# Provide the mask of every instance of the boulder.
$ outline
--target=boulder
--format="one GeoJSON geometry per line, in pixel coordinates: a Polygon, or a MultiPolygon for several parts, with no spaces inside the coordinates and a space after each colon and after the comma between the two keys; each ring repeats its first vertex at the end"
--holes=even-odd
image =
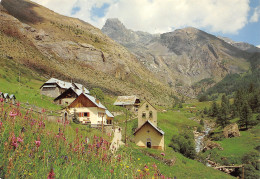
{"type": "Polygon", "coordinates": [[[219,150],[223,150],[223,149],[220,145],[220,144],[213,142],[209,140],[208,139],[205,143],[205,145],[203,149],[204,152],[208,150],[215,149],[213,148],[218,148],[219,150]]]}
{"type": "Polygon", "coordinates": [[[225,138],[239,137],[240,135],[239,128],[238,130],[238,125],[236,123],[232,123],[234,124],[231,124],[225,127],[223,131],[223,134],[225,138]]]}

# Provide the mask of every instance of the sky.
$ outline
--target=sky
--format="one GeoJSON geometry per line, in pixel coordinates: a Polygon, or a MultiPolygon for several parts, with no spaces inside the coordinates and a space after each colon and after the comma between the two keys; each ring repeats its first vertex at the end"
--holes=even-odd
{"type": "Polygon", "coordinates": [[[56,12],[64,15],[81,19],[101,29],[107,18],[117,18],[129,29],[137,31],[143,31],[151,33],[164,33],[191,26],[202,30],[217,36],[227,37],[235,41],[246,42],[260,47],[260,0],[31,0],[46,7],[56,12]]]}

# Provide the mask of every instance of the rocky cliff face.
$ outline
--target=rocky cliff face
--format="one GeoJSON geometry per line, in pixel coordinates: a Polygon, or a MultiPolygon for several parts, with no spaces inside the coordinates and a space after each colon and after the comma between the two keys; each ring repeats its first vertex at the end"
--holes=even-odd
{"type": "Polygon", "coordinates": [[[58,14],[46,8],[28,0],[2,0],[0,12],[0,45],[1,43],[0,54],[3,56],[9,56],[16,62],[26,66],[47,77],[57,77],[66,80],[75,79],[73,80],[84,84],[89,87],[99,87],[108,93],[119,95],[136,95],[150,99],[155,103],[166,104],[171,102],[170,94],[175,92],[167,86],[158,80],[151,72],[147,70],[139,60],[126,49],[105,35],[98,29],[89,24],[78,19],[66,17],[58,14]]]}
{"type": "Polygon", "coordinates": [[[176,31],[157,35],[153,35],[142,32],[145,34],[145,38],[140,38],[141,32],[135,32],[126,28],[122,23],[117,20],[115,24],[113,19],[107,21],[101,31],[113,39],[123,45],[136,55],[140,62],[142,62],[148,70],[155,74],[162,81],[170,86],[175,88],[180,92],[190,96],[195,96],[199,90],[192,89],[192,85],[206,78],[212,78],[216,82],[222,79],[227,73],[240,73],[246,71],[249,67],[249,63],[246,59],[250,56],[245,52],[238,49],[218,38],[200,30],[191,27],[175,30],[176,31]],[[120,27],[114,27],[120,24],[120,27]]]}

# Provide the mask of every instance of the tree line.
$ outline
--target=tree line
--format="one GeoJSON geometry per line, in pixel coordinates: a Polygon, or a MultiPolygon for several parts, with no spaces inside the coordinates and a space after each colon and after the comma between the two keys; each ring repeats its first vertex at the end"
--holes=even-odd
{"type": "Polygon", "coordinates": [[[238,117],[239,119],[238,121],[240,128],[244,128],[247,129],[251,126],[255,125],[260,122],[260,88],[256,87],[252,84],[251,84],[248,89],[240,89],[235,92],[234,97],[233,103],[231,105],[230,101],[225,94],[223,95],[221,99],[221,103],[219,104],[215,101],[214,101],[209,109],[208,110],[205,106],[203,113],[209,116],[210,117],[215,117],[216,119],[216,123],[223,128],[229,124],[231,120],[238,117]],[[258,113],[257,117],[253,119],[253,113],[258,113]]]}

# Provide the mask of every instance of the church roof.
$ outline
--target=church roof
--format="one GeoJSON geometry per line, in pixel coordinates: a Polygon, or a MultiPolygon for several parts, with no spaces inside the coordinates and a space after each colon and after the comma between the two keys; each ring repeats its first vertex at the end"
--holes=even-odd
{"type": "Polygon", "coordinates": [[[134,132],[134,135],[142,128],[147,124],[151,125],[152,127],[162,135],[164,135],[164,131],[163,131],[157,127],[152,123],[151,123],[148,119],[145,123],[134,132]]]}

